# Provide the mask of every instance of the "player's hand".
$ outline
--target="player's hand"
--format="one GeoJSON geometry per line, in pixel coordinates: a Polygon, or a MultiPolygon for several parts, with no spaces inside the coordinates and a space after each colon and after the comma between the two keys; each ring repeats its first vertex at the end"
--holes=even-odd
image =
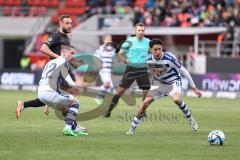
{"type": "Polygon", "coordinates": [[[128,64],[128,61],[126,60],[125,59],[124,64],[128,64]]]}
{"type": "Polygon", "coordinates": [[[193,91],[199,98],[202,97],[202,93],[201,92],[198,88],[195,87],[191,89],[193,90],[193,91]]]}
{"type": "Polygon", "coordinates": [[[76,87],[71,87],[65,90],[65,91],[70,94],[74,96],[75,97],[79,96],[81,94],[79,89],[76,87]]]}
{"type": "Polygon", "coordinates": [[[48,115],[49,114],[48,105],[45,105],[43,109],[44,114],[48,115]]]}

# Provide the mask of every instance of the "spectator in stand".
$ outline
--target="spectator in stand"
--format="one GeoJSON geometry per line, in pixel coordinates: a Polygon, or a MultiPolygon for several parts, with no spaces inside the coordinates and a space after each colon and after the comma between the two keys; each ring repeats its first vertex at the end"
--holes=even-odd
{"type": "Polygon", "coordinates": [[[154,4],[154,0],[148,0],[145,5],[146,10],[147,9],[149,9],[153,8],[154,4]]]}
{"type": "Polygon", "coordinates": [[[145,21],[144,22],[146,26],[152,26],[153,21],[152,20],[152,15],[150,10],[146,10],[144,13],[144,17],[145,21]]]}
{"type": "Polygon", "coordinates": [[[180,26],[183,27],[190,27],[191,25],[190,20],[191,16],[192,15],[188,14],[187,10],[183,10],[179,15],[178,13],[178,19],[180,23],[180,26]]]}
{"type": "Polygon", "coordinates": [[[133,23],[134,27],[137,23],[144,23],[144,13],[143,9],[136,6],[134,9],[134,16],[133,23]]]}

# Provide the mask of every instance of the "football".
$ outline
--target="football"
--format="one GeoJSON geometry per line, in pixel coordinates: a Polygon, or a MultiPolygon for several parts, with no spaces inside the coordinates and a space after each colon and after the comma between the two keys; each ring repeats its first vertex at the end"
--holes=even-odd
{"type": "Polygon", "coordinates": [[[219,130],[214,130],[210,132],[208,136],[208,142],[212,145],[223,145],[223,144],[225,140],[225,136],[223,132],[219,130]]]}

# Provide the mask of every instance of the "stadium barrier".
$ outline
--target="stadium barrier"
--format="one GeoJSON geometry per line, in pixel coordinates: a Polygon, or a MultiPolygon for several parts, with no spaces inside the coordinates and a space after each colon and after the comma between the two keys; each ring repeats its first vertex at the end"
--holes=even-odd
{"type": "MultiPolygon", "coordinates": [[[[222,98],[228,98],[232,99],[240,97],[240,73],[231,74],[227,73],[209,73],[202,75],[196,74],[192,74],[192,77],[196,84],[203,92],[203,97],[209,98],[213,97],[222,98]]],[[[34,71],[36,72],[18,70],[14,71],[4,70],[0,70],[0,90],[24,90],[37,91],[37,86],[41,76],[41,71],[34,71]]],[[[195,94],[188,88],[188,84],[187,80],[183,77],[182,86],[183,84],[183,95],[190,97],[195,97],[195,94]]],[[[136,94],[134,95],[139,96],[143,93],[138,89],[136,84],[134,83],[130,89],[128,90],[128,94],[136,94]]],[[[119,82],[123,75],[113,75],[113,83],[117,86],[119,82]]],[[[91,86],[86,88],[85,92],[96,92],[99,87],[91,86]]],[[[153,88],[157,86],[157,84],[153,82],[153,88]]]]}

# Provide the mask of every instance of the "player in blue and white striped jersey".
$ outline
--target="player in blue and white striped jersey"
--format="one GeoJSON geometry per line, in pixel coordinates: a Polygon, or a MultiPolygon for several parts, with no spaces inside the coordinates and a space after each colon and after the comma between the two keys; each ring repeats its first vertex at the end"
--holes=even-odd
{"type": "Polygon", "coordinates": [[[112,68],[113,58],[115,55],[116,50],[112,44],[112,39],[111,35],[104,35],[103,38],[103,43],[96,51],[94,55],[100,59],[101,59],[102,63],[102,68],[99,73],[101,80],[103,84],[100,87],[100,91],[95,99],[98,104],[101,104],[107,92],[113,92],[113,84],[111,75],[112,73],[112,68]]]}
{"type": "Polygon", "coordinates": [[[181,78],[181,74],[187,78],[191,87],[193,91],[199,98],[203,95],[198,88],[197,89],[190,75],[177,59],[174,55],[168,52],[162,52],[162,44],[160,39],[154,39],[149,42],[151,54],[146,60],[146,64],[149,70],[150,70],[155,81],[157,81],[158,87],[157,89],[151,90],[149,92],[143,103],[141,105],[137,115],[132,122],[131,127],[127,134],[134,134],[137,126],[140,122],[143,115],[148,106],[156,99],[167,96],[171,96],[176,105],[180,108],[187,119],[190,125],[195,132],[199,128],[191,113],[189,108],[181,98],[182,85],[181,78]]]}

